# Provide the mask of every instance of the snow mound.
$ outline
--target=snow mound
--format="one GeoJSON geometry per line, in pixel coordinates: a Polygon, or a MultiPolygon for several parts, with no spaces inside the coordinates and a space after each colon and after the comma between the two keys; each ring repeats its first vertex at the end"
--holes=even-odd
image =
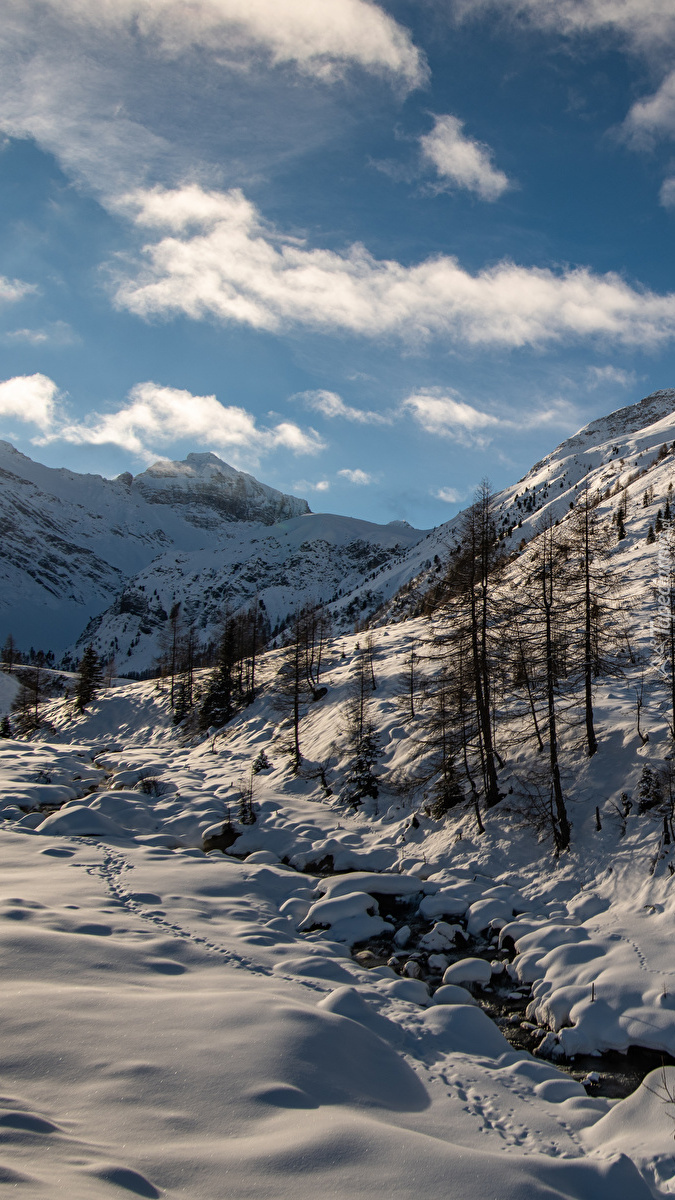
{"type": "Polygon", "coordinates": [[[447,968],[443,976],[443,984],[452,984],[473,983],[481,985],[489,984],[492,977],[492,969],[490,963],[480,958],[468,957],[458,961],[447,968]]]}
{"type": "Polygon", "coordinates": [[[105,814],[94,810],[85,806],[73,804],[47,817],[36,829],[36,833],[58,836],[87,836],[120,838],[125,836],[125,831],[105,814]]]}
{"type": "Polygon", "coordinates": [[[433,998],[434,1004],[453,1004],[475,1005],[478,1003],[468,990],[459,985],[451,984],[444,984],[435,991],[433,998]]]}

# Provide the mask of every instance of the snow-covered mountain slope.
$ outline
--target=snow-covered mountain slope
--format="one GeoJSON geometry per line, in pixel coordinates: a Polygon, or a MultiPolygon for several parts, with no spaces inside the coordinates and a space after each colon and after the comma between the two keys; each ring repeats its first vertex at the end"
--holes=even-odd
{"type": "MultiPolygon", "coordinates": [[[[267,527],[243,523],[231,525],[221,532],[220,545],[183,553],[170,552],[156,558],[130,581],[114,604],[86,627],[74,652],[78,653],[90,641],[102,656],[115,655],[120,671],[144,671],[151,668],[158,652],[158,639],[173,603],[181,602],[183,621],[195,621],[202,644],[218,639],[223,614],[228,608],[234,612],[258,597],[273,631],[284,623],[298,605],[329,603],[350,630],[364,613],[360,603],[353,608],[351,594],[356,587],[374,576],[383,564],[394,564],[424,535],[401,521],[385,526],[331,514],[308,514],[267,527]]],[[[365,616],[374,608],[364,595],[365,616]]]]}
{"type": "MultiPolygon", "coordinates": [[[[321,600],[336,592],[346,577],[353,583],[374,566],[409,546],[422,535],[406,526],[377,526],[340,517],[323,517],[312,520],[306,501],[282,493],[227,465],[211,454],[190,454],[183,463],[157,463],[136,477],[126,474],[113,480],[42,466],[4,442],[0,444],[0,637],[11,631],[21,646],[34,645],[61,651],[78,637],[91,617],[108,608],[113,600],[124,610],[129,582],[158,556],[165,555],[159,566],[159,579],[165,579],[168,559],[176,568],[170,590],[188,597],[193,574],[209,561],[210,552],[221,551],[221,565],[242,567],[232,597],[248,595],[252,588],[277,587],[283,561],[293,577],[302,574],[304,582],[290,588],[290,608],[305,586],[314,589],[321,600]],[[279,521],[285,553],[264,544],[264,553],[269,552],[275,583],[264,579],[264,559],[256,548],[279,521]],[[253,559],[248,593],[243,581],[246,558],[253,559]],[[336,545],[345,549],[338,562],[333,551],[336,545]],[[193,569],[188,556],[196,551],[198,563],[193,569]],[[334,558],[323,560],[321,546],[334,558]]],[[[148,587],[149,577],[131,586],[132,593],[148,587]]]]}
{"type": "MultiPolygon", "coordinates": [[[[531,468],[521,480],[495,494],[496,524],[506,553],[517,553],[533,536],[544,519],[561,520],[576,501],[581,487],[605,494],[609,488],[618,498],[606,497],[605,508],[608,513],[617,509],[619,492],[625,488],[628,505],[627,529],[641,539],[665,502],[669,481],[675,478],[675,389],[664,389],[593,422],[565,441],[531,468]],[[642,511],[643,494],[651,484],[654,489],[654,502],[642,511]]],[[[358,585],[351,598],[356,609],[369,588],[379,602],[378,624],[413,614],[443,571],[443,565],[461,540],[462,512],[430,532],[396,563],[384,565],[374,583],[358,585]]]]}

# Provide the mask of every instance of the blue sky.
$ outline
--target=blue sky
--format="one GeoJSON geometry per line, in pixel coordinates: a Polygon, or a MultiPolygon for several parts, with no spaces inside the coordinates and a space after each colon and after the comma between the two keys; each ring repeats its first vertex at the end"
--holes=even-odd
{"type": "Polygon", "coordinates": [[[306,496],[312,508],[429,527],[453,515],[486,473],[498,487],[522,475],[545,451],[593,417],[675,383],[675,287],[672,276],[675,211],[675,7],[670,0],[422,0],[378,4],[352,0],[2,0],[0,188],[0,435],[42,462],[112,475],[205,448],[276,486],[306,496]]]}

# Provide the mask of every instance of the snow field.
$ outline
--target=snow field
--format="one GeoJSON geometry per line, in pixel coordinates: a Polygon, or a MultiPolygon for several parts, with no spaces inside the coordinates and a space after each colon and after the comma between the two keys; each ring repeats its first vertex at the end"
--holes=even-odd
{"type": "Polygon", "coordinates": [[[256,1198],[414,1196],[420,1187],[455,1200],[483,1200],[499,1177],[499,1195],[512,1200],[608,1200],[620,1194],[646,1200],[652,1193],[627,1157],[584,1146],[581,1134],[611,1110],[549,1065],[514,1052],[483,1013],[465,1004],[424,1009],[386,990],[386,979],[364,970],[332,944],[308,943],[278,928],[279,908],[303,879],[288,869],[181,851],[170,853],[151,848],[6,830],[2,839],[3,881],[11,895],[0,899],[0,949],[4,980],[0,1006],[6,1045],[0,1125],[0,1168],[3,1180],[28,1194],[98,1199],[116,1195],[222,1198],[225,1178],[228,1195],[256,1198]]]}

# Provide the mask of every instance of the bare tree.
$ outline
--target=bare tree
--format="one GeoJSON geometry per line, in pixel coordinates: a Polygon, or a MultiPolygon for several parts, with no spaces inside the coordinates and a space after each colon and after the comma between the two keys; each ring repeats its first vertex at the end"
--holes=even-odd
{"type": "Polygon", "coordinates": [[[6,671],[11,674],[18,659],[18,650],[13,635],[9,633],[6,639],[1,652],[3,666],[6,671]]]}
{"type": "Polygon", "coordinates": [[[373,768],[381,755],[380,740],[371,717],[369,694],[372,690],[372,670],[367,650],[359,650],[356,655],[350,693],[345,709],[345,729],[351,761],[346,779],[340,794],[340,799],[348,801],[355,809],[367,796],[377,800],[379,793],[379,784],[373,768]]]}
{"type": "Polygon", "coordinates": [[[419,685],[419,678],[418,665],[420,660],[415,641],[411,639],[404,660],[404,668],[401,681],[401,691],[397,699],[405,714],[407,720],[414,721],[416,717],[416,709],[417,693],[419,685]]]}
{"type": "Polygon", "coordinates": [[[293,615],[287,629],[281,665],[276,678],[275,697],[275,706],[290,716],[292,732],[291,753],[294,773],[298,773],[302,762],[299,732],[302,706],[304,702],[314,696],[315,690],[308,679],[307,660],[307,636],[305,614],[300,611],[293,615]]]}
{"type": "Polygon", "coordinates": [[[535,574],[532,598],[538,605],[541,630],[548,730],[550,779],[553,800],[554,826],[554,837],[557,851],[561,852],[569,847],[571,831],[561,783],[558,736],[556,696],[558,677],[554,632],[556,616],[563,601],[563,591],[561,585],[562,574],[559,549],[556,539],[557,532],[549,519],[540,530],[535,558],[535,574]]]}
{"type": "Polygon", "coordinates": [[[494,658],[491,645],[491,635],[494,619],[495,588],[504,562],[498,543],[493,513],[494,503],[489,483],[484,480],[477,491],[475,501],[465,513],[460,530],[461,550],[453,559],[447,581],[449,595],[454,601],[455,614],[463,619],[468,633],[472,665],[471,678],[473,686],[486,809],[494,807],[500,798],[497,774],[498,757],[494,747],[492,692],[494,658]]]}
{"type": "Polygon", "coordinates": [[[578,613],[580,653],[577,657],[584,688],[584,715],[587,753],[590,758],[597,752],[598,744],[594,723],[593,704],[593,683],[596,678],[610,669],[611,650],[615,642],[613,626],[615,583],[609,559],[612,541],[610,527],[600,519],[597,511],[600,500],[599,493],[591,493],[587,483],[581,492],[567,526],[570,547],[567,568],[569,588],[569,612],[572,619],[578,613]]]}

